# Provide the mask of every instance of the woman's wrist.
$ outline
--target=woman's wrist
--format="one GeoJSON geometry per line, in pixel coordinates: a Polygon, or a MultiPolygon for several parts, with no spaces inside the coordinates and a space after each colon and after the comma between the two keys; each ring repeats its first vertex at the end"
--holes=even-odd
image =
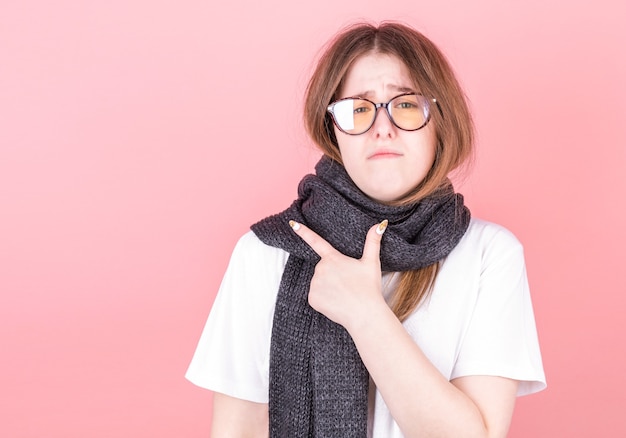
{"type": "Polygon", "coordinates": [[[373,297],[369,297],[360,301],[358,305],[355,309],[347,314],[347,318],[344,326],[354,339],[354,338],[362,333],[367,332],[372,326],[376,326],[382,321],[392,316],[395,318],[395,316],[385,301],[382,295],[373,297]]]}

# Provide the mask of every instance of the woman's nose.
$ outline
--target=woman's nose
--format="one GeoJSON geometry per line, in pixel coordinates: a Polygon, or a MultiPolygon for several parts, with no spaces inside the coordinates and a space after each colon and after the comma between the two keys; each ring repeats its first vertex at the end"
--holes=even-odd
{"type": "Polygon", "coordinates": [[[394,135],[396,127],[392,122],[387,111],[385,107],[379,107],[377,111],[372,129],[377,137],[391,137],[394,135]]]}

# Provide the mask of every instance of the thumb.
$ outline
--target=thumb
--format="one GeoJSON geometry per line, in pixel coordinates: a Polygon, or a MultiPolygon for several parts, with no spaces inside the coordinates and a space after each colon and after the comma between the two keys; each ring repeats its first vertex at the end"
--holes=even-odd
{"type": "Polygon", "coordinates": [[[388,220],[385,220],[380,223],[371,227],[367,234],[365,244],[364,246],[362,259],[373,260],[380,261],[380,249],[382,237],[388,225],[388,220]]]}

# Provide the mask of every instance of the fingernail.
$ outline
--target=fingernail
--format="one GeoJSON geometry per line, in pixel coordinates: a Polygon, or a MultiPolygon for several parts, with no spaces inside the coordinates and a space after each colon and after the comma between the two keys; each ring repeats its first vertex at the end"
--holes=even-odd
{"type": "Polygon", "coordinates": [[[298,231],[300,228],[300,224],[297,222],[293,220],[290,220],[289,223],[290,227],[295,231],[298,231]]]}
{"type": "Polygon", "coordinates": [[[388,225],[388,220],[385,219],[385,220],[380,223],[376,229],[376,233],[380,235],[382,235],[385,231],[388,225]]]}

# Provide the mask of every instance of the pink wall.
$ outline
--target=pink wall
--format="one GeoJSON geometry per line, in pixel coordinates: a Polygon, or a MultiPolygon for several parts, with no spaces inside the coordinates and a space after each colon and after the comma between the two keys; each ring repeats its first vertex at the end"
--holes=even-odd
{"type": "Polygon", "coordinates": [[[206,437],[210,421],[210,394],[182,379],[233,246],[250,222],[286,206],[295,195],[295,184],[318,158],[304,137],[299,117],[301,96],[313,58],[324,41],[340,26],[358,18],[407,20],[440,43],[456,68],[470,96],[479,129],[480,154],[473,174],[462,188],[475,215],[506,225],[524,242],[549,387],[545,392],[519,400],[510,437],[566,437],[623,436],[626,432],[626,386],[624,348],[626,282],[624,274],[626,167],[626,31],[623,2],[463,0],[374,2],[347,0],[236,2],[142,0],[74,1],[3,0],[0,6],[0,364],[0,437],[206,437]]]}

